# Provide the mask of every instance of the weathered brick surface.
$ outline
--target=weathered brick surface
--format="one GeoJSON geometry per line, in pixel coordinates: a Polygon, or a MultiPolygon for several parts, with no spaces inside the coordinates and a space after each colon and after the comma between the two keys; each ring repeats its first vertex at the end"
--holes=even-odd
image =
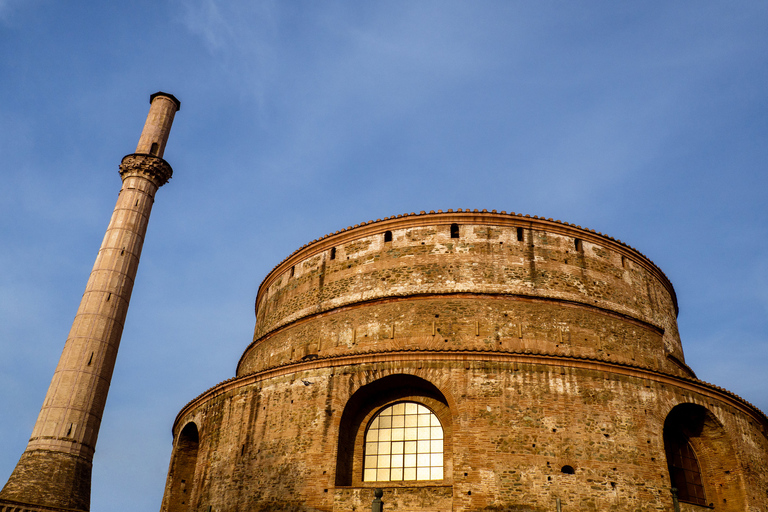
{"type": "Polygon", "coordinates": [[[490,294],[509,294],[565,300],[606,309],[663,328],[669,351],[682,360],[682,351],[676,325],[676,300],[671,285],[661,271],[642,255],[608,238],[566,226],[556,225],[561,232],[549,232],[550,226],[516,217],[490,214],[480,215],[443,214],[434,216],[435,225],[408,227],[408,222],[423,222],[425,218],[417,216],[399,220],[403,227],[392,226],[393,242],[385,242],[382,233],[386,226],[374,233],[358,230],[333,237],[307,247],[282,263],[265,279],[257,298],[257,321],[254,339],[294,320],[344,305],[385,297],[468,292],[490,294]],[[450,238],[451,222],[460,223],[461,238],[450,238]],[[330,254],[334,248],[336,256],[331,261],[330,254]],[[518,240],[518,228],[521,229],[522,240],[518,240]],[[360,238],[353,236],[360,231],[360,238]]]}
{"type": "Polygon", "coordinates": [[[90,459],[64,453],[42,450],[27,450],[23,454],[4,489],[0,502],[0,506],[14,504],[14,509],[24,504],[32,510],[52,510],[56,509],[79,510],[89,510],[92,463],[90,459]],[[31,488],[35,490],[34,494],[29,493],[31,488]]]}
{"type": "MultiPolygon", "coordinates": [[[[768,420],[762,412],[732,394],[697,380],[685,364],[677,332],[674,291],[662,273],[642,255],[611,239],[571,227],[530,220],[519,242],[517,228],[504,216],[470,214],[460,225],[460,239],[450,239],[449,224],[463,218],[455,213],[446,225],[440,215],[417,216],[360,227],[312,243],[287,259],[268,276],[258,293],[256,337],[239,362],[237,377],[216,386],[183,408],[174,426],[174,449],[162,510],[239,510],[334,511],[369,510],[374,488],[382,487],[387,511],[550,511],[559,499],[563,511],[669,511],[673,508],[664,442],[665,422],[678,404],[696,404],[706,411],[705,427],[690,441],[699,458],[707,499],[717,511],[768,510],[768,420]],[[444,479],[436,481],[362,482],[363,436],[365,426],[380,408],[400,400],[417,401],[432,409],[443,424],[445,439],[444,479]],[[386,230],[392,230],[393,242],[383,242],[386,230]],[[199,438],[181,432],[199,432],[199,438]]],[[[710,510],[683,502],[681,510],[710,510]]]]}
{"type": "Polygon", "coordinates": [[[332,357],[356,352],[422,349],[453,351],[460,350],[475,350],[509,352],[536,352],[598,358],[689,375],[668,358],[662,357],[664,349],[660,328],[639,322],[631,322],[603,310],[579,307],[568,307],[547,301],[505,297],[492,298],[468,295],[448,298],[430,297],[394,299],[325,313],[307,321],[293,323],[254,344],[246,353],[240,364],[238,374],[243,375],[278,365],[313,357],[332,357]]]}

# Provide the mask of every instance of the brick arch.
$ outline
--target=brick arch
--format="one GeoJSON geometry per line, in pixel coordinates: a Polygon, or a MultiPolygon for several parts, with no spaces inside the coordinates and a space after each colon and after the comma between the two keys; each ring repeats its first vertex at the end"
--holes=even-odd
{"type": "Polygon", "coordinates": [[[436,388],[447,406],[453,411],[457,411],[457,404],[449,390],[451,386],[449,375],[445,373],[443,368],[439,369],[431,367],[422,369],[420,365],[409,366],[405,363],[413,363],[408,359],[396,359],[378,365],[370,371],[352,373],[349,383],[349,392],[347,400],[351,399],[361,388],[388,377],[403,375],[423,381],[436,388]]]}
{"type": "Polygon", "coordinates": [[[444,435],[445,474],[443,481],[449,483],[452,479],[452,440],[453,422],[450,404],[444,393],[428,380],[412,374],[402,373],[394,373],[379,378],[363,385],[352,394],[346,404],[340,419],[337,452],[335,481],[337,486],[362,485],[362,459],[365,427],[375,414],[386,406],[399,401],[411,401],[423,404],[433,411],[442,424],[444,435]]]}
{"type": "Polygon", "coordinates": [[[704,406],[693,403],[680,403],[672,408],[665,419],[663,434],[668,465],[670,469],[669,480],[671,488],[678,485],[672,473],[672,454],[675,443],[688,443],[699,467],[706,505],[715,505],[718,510],[733,511],[746,511],[746,493],[742,468],[726,428],[714,414],[704,406]]]}
{"type": "Polygon", "coordinates": [[[193,484],[198,457],[200,437],[197,425],[193,422],[188,422],[181,430],[175,444],[169,476],[170,481],[167,512],[185,512],[193,509],[191,504],[193,484]]]}

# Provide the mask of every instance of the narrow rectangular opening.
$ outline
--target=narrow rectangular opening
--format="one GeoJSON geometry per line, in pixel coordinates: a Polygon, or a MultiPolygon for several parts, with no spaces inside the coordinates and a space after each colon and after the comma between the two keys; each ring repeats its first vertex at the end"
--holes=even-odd
{"type": "Polygon", "coordinates": [[[330,253],[330,259],[333,260],[336,258],[336,248],[334,247],[335,248],[331,248],[330,253]]]}
{"type": "Polygon", "coordinates": [[[517,230],[517,241],[523,241],[523,229],[522,227],[518,227],[517,230]]]}
{"type": "Polygon", "coordinates": [[[574,241],[574,245],[576,250],[580,252],[583,251],[583,244],[581,239],[577,238],[575,238],[574,241]]]}
{"type": "Polygon", "coordinates": [[[386,231],[384,234],[384,241],[385,243],[390,242],[392,242],[393,237],[392,236],[392,231],[386,231]]]}
{"type": "Polygon", "coordinates": [[[453,223],[450,227],[450,237],[453,238],[459,238],[459,226],[457,223],[453,223]]]}

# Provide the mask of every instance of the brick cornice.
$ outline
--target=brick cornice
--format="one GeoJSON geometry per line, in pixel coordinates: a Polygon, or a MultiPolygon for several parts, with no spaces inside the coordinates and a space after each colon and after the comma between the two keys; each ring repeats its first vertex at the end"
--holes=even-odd
{"type": "Polygon", "coordinates": [[[373,352],[362,352],[339,356],[328,356],[306,361],[285,364],[255,373],[229,379],[211,388],[191,401],[178,413],[172,428],[174,435],[181,421],[187,414],[207,401],[230,391],[265,380],[304,371],[368,364],[393,363],[404,363],[424,365],[434,362],[459,362],[471,365],[491,362],[529,364],[597,371],[660,383],[697,393],[728,404],[748,416],[762,426],[763,431],[768,431],[768,417],[756,407],[736,394],[719,387],[694,378],[681,377],[624,363],[612,362],[593,358],[526,351],[449,350],[444,351],[413,349],[373,352]]]}

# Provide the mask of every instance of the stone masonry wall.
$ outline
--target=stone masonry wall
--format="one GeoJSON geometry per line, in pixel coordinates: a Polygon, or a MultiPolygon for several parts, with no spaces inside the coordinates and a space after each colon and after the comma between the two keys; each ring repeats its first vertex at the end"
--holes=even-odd
{"type": "Polygon", "coordinates": [[[494,225],[502,222],[522,224],[517,218],[487,213],[482,218],[430,215],[413,219],[434,224],[410,227],[401,219],[390,226],[384,223],[375,234],[358,228],[307,246],[277,267],[264,281],[257,297],[257,323],[254,339],[258,341],[267,333],[298,319],[349,304],[389,297],[451,293],[502,294],[546,298],[583,304],[615,312],[660,328],[663,334],[667,351],[680,361],[684,360],[676,325],[676,304],[673,290],[662,273],[642,255],[605,237],[596,236],[588,231],[569,228],[567,234],[546,231],[554,226],[541,226],[528,222],[526,226],[494,225]],[[451,221],[459,221],[459,238],[450,237],[451,221]],[[392,242],[384,242],[384,231],[391,226],[392,242]]]}
{"type": "Polygon", "coordinates": [[[719,486],[722,481],[708,480],[707,497],[721,510],[753,510],[765,510],[768,467],[765,429],[738,401],[720,397],[711,388],[686,389],[649,373],[645,377],[568,365],[515,363],[468,358],[464,361],[429,360],[407,363],[392,356],[390,361],[291,372],[284,375],[243,382],[186,410],[176,425],[176,433],[191,420],[200,429],[200,451],[192,491],[192,510],[205,510],[208,505],[218,512],[241,510],[365,510],[372,487],[383,487],[389,511],[553,510],[555,499],[560,498],[564,510],[595,511],[614,510],[671,511],[671,500],[662,433],[665,418],[673,406],[684,401],[704,405],[721,422],[736,456],[725,470],[733,476],[726,489],[719,486]],[[452,478],[437,482],[376,483],[353,487],[335,487],[340,417],[352,393],[366,384],[396,373],[414,374],[436,385],[444,394],[452,415],[452,478]],[[573,475],[560,471],[566,464],[576,469],[573,475]]]}
{"type": "Polygon", "coordinates": [[[658,328],[590,307],[568,306],[547,301],[477,296],[442,298],[432,296],[428,298],[392,299],[360,307],[341,308],[306,321],[295,322],[265,337],[247,351],[240,363],[238,373],[243,375],[283,364],[317,357],[328,358],[353,353],[410,349],[415,350],[448,351],[467,350],[544,353],[612,360],[682,375],[691,375],[665,356],[661,332],[658,328]]]}

